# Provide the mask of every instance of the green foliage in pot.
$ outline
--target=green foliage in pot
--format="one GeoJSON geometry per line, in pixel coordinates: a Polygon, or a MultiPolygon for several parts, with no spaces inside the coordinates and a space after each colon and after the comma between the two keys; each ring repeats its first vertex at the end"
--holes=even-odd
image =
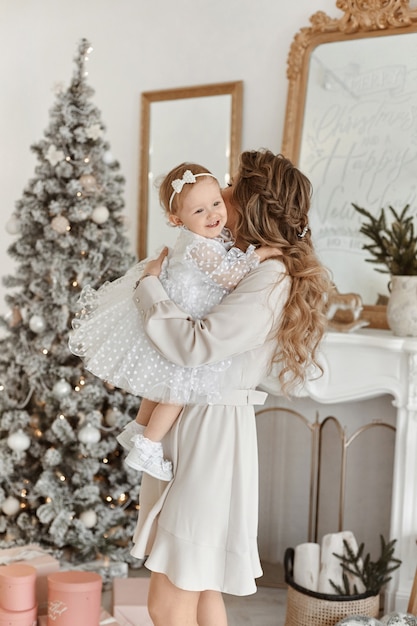
{"type": "Polygon", "coordinates": [[[352,590],[347,574],[349,573],[360,580],[365,588],[366,592],[370,592],[374,595],[378,595],[385,584],[391,580],[390,574],[401,565],[401,561],[393,556],[395,547],[396,540],[394,539],[387,543],[382,535],[380,535],[381,552],[379,557],[376,561],[372,561],[369,552],[364,558],[364,543],[360,545],[356,554],[346,540],[344,540],[345,554],[343,555],[333,554],[340,559],[343,572],[344,589],[337,585],[331,580],[329,581],[333,588],[341,595],[355,595],[359,593],[357,587],[354,583],[352,590]]]}
{"type": "Polygon", "coordinates": [[[392,217],[391,224],[387,220],[385,210],[381,209],[379,217],[374,217],[369,211],[352,203],[352,206],[366,219],[359,231],[370,239],[372,243],[364,244],[363,248],[372,255],[372,259],[366,259],[367,262],[385,266],[386,269],[375,268],[378,272],[404,276],[417,275],[417,236],[414,229],[414,216],[409,214],[409,204],[399,213],[392,206],[388,207],[392,217]]]}

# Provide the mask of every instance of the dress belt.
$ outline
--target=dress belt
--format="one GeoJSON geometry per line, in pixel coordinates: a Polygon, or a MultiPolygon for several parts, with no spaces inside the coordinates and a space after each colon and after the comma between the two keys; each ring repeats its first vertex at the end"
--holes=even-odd
{"type": "Polygon", "coordinates": [[[196,404],[223,405],[230,405],[234,406],[247,405],[263,405],[268,395],[266,392],[259,391],[255,389],[237,389],[225,391],[217,398],[211,402],[196,402],[196,404]]]}

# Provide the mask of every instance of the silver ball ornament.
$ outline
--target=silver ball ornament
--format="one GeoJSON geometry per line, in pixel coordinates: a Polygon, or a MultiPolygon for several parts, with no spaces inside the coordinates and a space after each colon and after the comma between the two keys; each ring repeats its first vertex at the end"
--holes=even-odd
{"type": "Polygon", "coordinates": [[[12,216],[6,223],[5,228],[7,233],[11,235],[15,235],[19,233],[20,229],[20,224],[16,216],[12,216]]]}
{"type": "Polygon", "coordinates": [[[385,626],[417,626],[417,616],[413,615],[409,613],[397,612],[393,612],[383,616],[381,619],[382,624],[385,626]]]}
{"type": "Polygon", "coordinates": [[[108,426],[112,427],[116,425],[121,415],[121,412],[116,408],[110,408],[106,411],[105,416],[105,421],[108,426]]]}
{"type": "Polygon", "coordinates": [[[27,450],[30,446],[31,441],[28,435],[24,433],[22,429],[19,430],[9,435],[7,440],[7,444],[9,448],[15,451],[23,451],[27,450]]]}
{"type": "Polygon", "coordinates": [[[97,189],[97,183],[95,177],[92,175],[86,174],[81,176],[79,180],[82,186],[83,190],[87,193],[94,193],[97,189]]]}
{"type": "Polygon", "coordinates": [[[46,326],[46,325],[45,321],[43,317],[39,315],[34,315],[30,318],[29,323],[29,327],[32,332],[37,333],[41,333],[45,330],[46,326]]]}
{"type": "Polygon", "coordinates": [[[70,223],[68,219],[64,216],[60,215],[56,215],[51,221],[51,227],[53,230],[59,234],[64,234],[70,230],[70,223]]]}
{"type": "Polygon", "coordinates": [[[104,205],[100,205],[95,208],[92,213],[92,220],[97,224],[101,224],[105,223],[108,219],[110,214],[108,208],[104,205]]]}
{"type": "Polygon", "coordinates": [[[53,394],[56,399],[61,399],[69,395],[72,389],[70,384],[64,379],[60,379],[59,381],[55,383],[52,390],[53,394]]]}
{"type": "Polygon", "coordinates": [[[79,516],[80,521],[82,522],[87,529],[93,528],[97,523],[97,515],[95,511],[93,510],[87,510],[82,512],[79,516]]]}
{"type": "Polygon", "coordinates": [[[88,444],[94,444],[99,442],[101,438],[100,430],[90,424],[86,424],[78,433],[78,438],[81,443],[88,444]]]}
{"type": "Polygon", "coordinates": [[[113,163],[115,159],[110,151],[106,151],[103,156],[103,162],[109,165],[113,163]]]}
{"type": "Polygon", "coordinates": [[[12,496],[9,496],[3,501],[1,505],[1,509],[4,514],[8,516],[13,516],[17,514],[19,512],[20,508],[20,503],[18,499],[12,496]]]}

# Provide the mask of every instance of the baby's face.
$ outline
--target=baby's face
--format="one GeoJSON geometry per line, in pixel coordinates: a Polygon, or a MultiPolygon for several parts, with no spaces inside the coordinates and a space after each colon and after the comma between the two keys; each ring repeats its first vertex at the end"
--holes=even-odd
{"type": "Polygon", "coordinates": [[[219,236],[227,221],[227,213],[220,187],[216,179],[209,176],[201,176],[196,183],[186,185],[180,195],[180,207],[176,215],[173,215],[171,220],[174,225],[183,225],[196,234],[209,238],[214,238],[219,236]]]}

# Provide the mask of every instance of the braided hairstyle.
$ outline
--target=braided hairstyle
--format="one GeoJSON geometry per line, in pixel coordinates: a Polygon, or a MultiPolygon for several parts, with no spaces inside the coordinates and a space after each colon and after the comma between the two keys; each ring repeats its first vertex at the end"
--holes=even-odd
{"type": "Polygon", "coordinates": [[[270,150],[244,151],[240,157],[238,172],[232,188],[232,201],[237,214],[236,233],[241,248],[245,249],[249,244],[278,247],[282,252],[282,260],[291,279],[290,292],[275,334],[277,346],[272,363],[280,363],[279,378],[282,389],[286,393],[305,381],[310,365],[322,370],[317,360],[319,346],[327,324],[326,309],[331,283],[329,273],[320,262],[316,256],[308,227],[308,214],[312,189],[310,181],[282,154],[275,155],[270,150]]]}

